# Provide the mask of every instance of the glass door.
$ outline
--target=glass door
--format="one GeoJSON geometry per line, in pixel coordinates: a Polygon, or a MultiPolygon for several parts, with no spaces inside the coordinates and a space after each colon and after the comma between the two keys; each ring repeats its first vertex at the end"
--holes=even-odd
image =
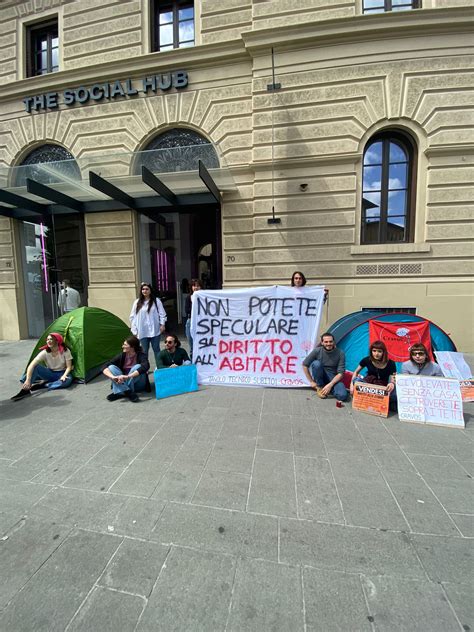
{"type": "Polygon", "coordinates": [[[23,276],[28,327],[28,336],[35,338],[39,337],[44,330],[57,316],[57,294],[58,290],[56,279],[51,279],[52,250],[51,246],[52,238],[52,230],[44,224],[39,224],[27,222],[21,222],[20,240],[23,263],[23,276]]]}
{"type": "Polygon", "coordinates": [[[179,333],[183,333],[183,322],[184,304],[192,278],[200,278],[203,288],[214,289],[220,287],[220,278],[218,266],[218,211],[214,208],[204,209],[193,213],[161,213],[150,216],[140,215],[141,267],[141,282],[151,282],[164,306],[167,313],[167,330],[179,333]]]}
{"type": "Polygon", "coordinates": [[[81,305],[87,305],[87,261],[85,253],[85,243],[83,218],[73,215],[53,217],[48,224],[40,223],[22,222],[20,226],[20,241],[22,257],[23,277],[28,328],[28,335],[36,339],[62,313],[60,295],[63,280],[67,279],[70,285],[80,293],[81,305]]]}

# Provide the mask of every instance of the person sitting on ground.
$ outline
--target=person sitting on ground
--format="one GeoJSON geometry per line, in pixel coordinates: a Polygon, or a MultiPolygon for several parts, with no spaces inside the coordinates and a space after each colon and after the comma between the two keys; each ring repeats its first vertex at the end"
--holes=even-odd
{"type": "MultiPolygon", "coordinates": [[[[305,275],[300,271],[296,271],[292,274],[291,281],[291,287],[295,287],[299,288],[305,286],[307,282],[305,275]]],[[[328,300],[329,290],[325,287],[324,292],[323,304],[328,300]]]]}
{"type": "Polygon", "coordinates": [[[369,348],[369,356],[362,359],[353,374],[350,389],[351,396],[354,393],[354,382],[363,382],[386,387],[390,397],[390,404],[393,409],[396,405],[396,395],[393,377],[396,373],[396,363],[388,357],[388,351],[385,344],[382,341],[378,340],[372,343],[369,348]],[[359,374],[363,368],[367,369],[367,373],[364,377],[359,374]]]}
{"type": "Polygon", "coordinates": [[[109,365],[103,370],[103,374],[111,380],[112,393],[107,396],[107,400],[114,401],[127,396],[130,401],[139,402],[137,392],[146,390],[151,391],[147,373],[150,367],[147,356],[143,351],[140,345],[139,339],[135,336],[130,336],[124,342],[122,346],[122,352],[110,360],[109,365]]]}
{"type": "Polygon", "coordinates": [[[430,376],[435,376],[444,377],[441,369],[437,363],[430,361],[428,352],[425,346],[421,343],[416,343],[410,347],[410,359],[402,364],[401,374],[404,374],[430,376]]]}
{"type": "Polygon", "coordinates": [[[325,399],[332,393],[338,400],[343,401],[347,400],[348,394],[347,390],[342,381],[345,370],[345,355],[343,351],[337,348],[333,336],[329,331],[321,335],[321,344],[311,351],[309,355],[303,360],[303,370],[312,387],[320,398],[325,399]]]}
{"type": "Polygon", "coordinates": [[[21,379],[23,383],[22,389],[11,399],[17,401],[31,394],[31,392],[42,388],[53,390],[69,387],[74,379],[71,373],[73,368],[73,362],[71,353],[65,344],[62,335],[52,331],[46,338],[46,345],[40,347],[40,351],[29,364],[25,374],[21,379]]]}
{"type": "Polygon", "coordinates": [[[167,333],[165,340],[165,349],[160,352],[157,359],[157,369],[172,368],[190,363],[190,359],[187,352],[181,347],[181,343],[176,335],[167,333]]]}

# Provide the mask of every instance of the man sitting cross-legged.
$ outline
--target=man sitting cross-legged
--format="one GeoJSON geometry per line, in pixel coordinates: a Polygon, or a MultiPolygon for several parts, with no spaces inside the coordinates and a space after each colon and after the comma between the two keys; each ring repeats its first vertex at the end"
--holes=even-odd
{"type": "Polygon", "coordinates": [[[348,392],[342,381],[345,370],[345,356],[344,352],[336,347],[333,335],[328,332],[321,335],[321,344],[311,351],[309,355],[303,360],[303,370],[310,383],[311,387],[316,390],[317,394],[320,398],[325,399],[331,392],[339,401],[345,401],[348,396],[348,392]]]}

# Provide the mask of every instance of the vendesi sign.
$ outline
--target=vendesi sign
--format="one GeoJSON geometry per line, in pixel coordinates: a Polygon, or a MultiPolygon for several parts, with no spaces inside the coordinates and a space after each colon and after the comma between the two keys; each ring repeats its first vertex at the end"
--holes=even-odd
{"type": "Polygon", "coordinates": [[[67,89],[62,92],[51,92],[39,95],[24,97],[23,102],[27,113],[49,109],[57,109],[60,105],[71,106],[77,104],[82,105],[91,101],[98,102],[105,99],[110,100],[125,97],[131,97],[141,94],[164,92],[172,88],[182,89],[188,86],[188,72],[183,70],[145,77],[136,82],[131,79],[97,83],[89,87],[81,86],[77,88],[67,89]]]}

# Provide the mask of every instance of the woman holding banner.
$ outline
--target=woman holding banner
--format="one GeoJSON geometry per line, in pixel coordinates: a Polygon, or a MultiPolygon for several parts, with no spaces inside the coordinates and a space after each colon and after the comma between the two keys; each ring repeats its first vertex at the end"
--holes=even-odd
{"type": "Polygon", "coordinates": [[[410,360],[403,363],[401,372],[402,374],[417,375],[444,377],[441,369],[437,363],[430,361],[428,352],[425,346],[421,343],[416,343],[410,347],[410,360]]]}
{"type": "Polygon", "coordinates": [[[392,408],[396,405],[396,398],[395,387],[393,377],[396,373],[396,364],[388,356],[388,352],[386,346],[382,341],[378,340],[373,342],[369,348],[369,355],[361,360],[354,371],[350,387],[351,396],[353,395],[355,382],[363,382],[386,387],[390,397],[390,403],[392,408]],[[367,375],[363,377],[360,373],[364,367],[367,371],[367,375]]]}
{"type": "MultiPolygon", "coordinates": [[[[305,275],[300,271],[296,271],[292,274],[291,281],[291,287],[300,288],[305,286],[307,282],[305,275]]],[[[324,294],[323,302],[325,304],[328,299],[329,290],[325,287],[324,294]]]]}

